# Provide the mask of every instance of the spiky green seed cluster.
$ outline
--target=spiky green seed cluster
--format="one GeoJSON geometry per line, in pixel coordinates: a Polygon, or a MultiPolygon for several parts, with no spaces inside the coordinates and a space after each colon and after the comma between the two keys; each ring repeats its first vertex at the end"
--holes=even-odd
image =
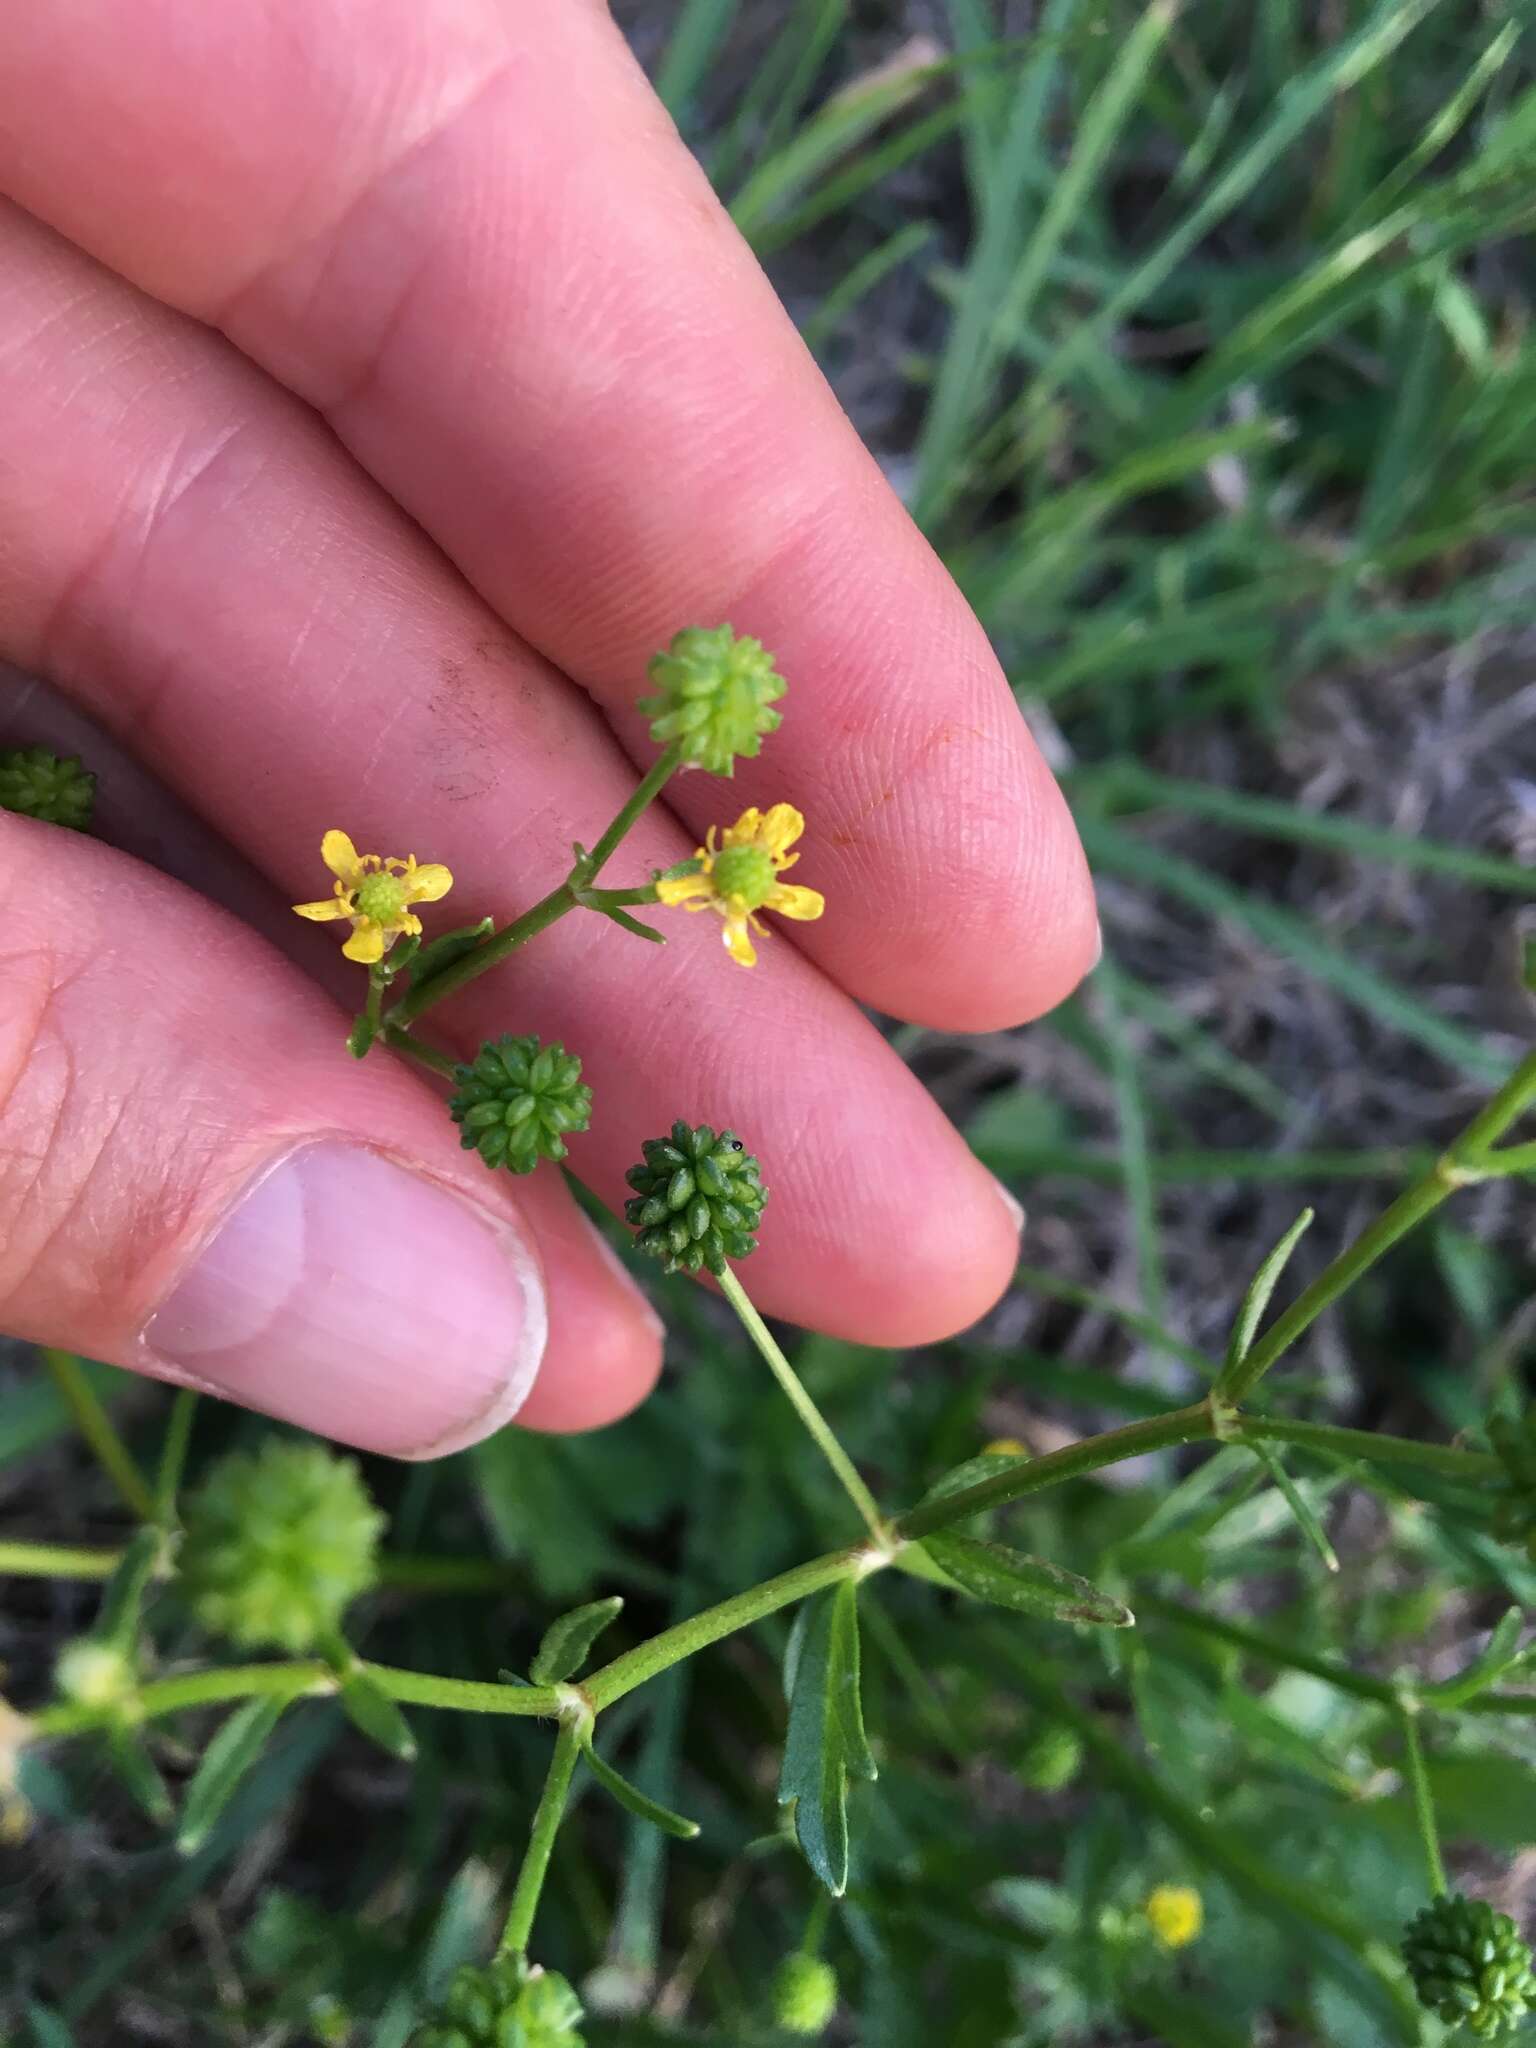
{"type": "Polygon", "coordinates": [[[41,747],[0,750],[0,808],[40,820],[84,831],[90,825],[95,796],[96,778],[76,757],[60,757],[41,747]]]}
{"type": "Polygon", "coordinates": [[[639,1249],[662,1261],[666,1270],[695,1272],[705,1265],[718,1276],[729,1259],[744,1259],[757,1248],[756,1232],[767,1194],[761,1183],[758,1161],[728,1129],[717,1134],[707,1123],[692,1128],[679,1119],[668,1138],[651,1140],[643,1144],[644,1163],[632,1167],[625,1177],[636,1195],[625,1203],[626,1219],[637,1228],[639,1249]]]}
{"type": "Polygon", "coordinates": [[[728,624],[711,629],[691,627],[678,633],[665,651],[657,654],[647,668],[656,694],[640,700],[639,709],[651,718],[651,736],[659,746],[680,742],[683,762],[722,776],[732,776],[735,758],[753,758],[760,753],[762,737],[778,729],[783,716],[770,707],[787,689],[770,655],[755,638],[735,635],[728,624]]]}
{"type": "Polygon", "coordinates": [[[580,1082],[581,1061],[556,1042],[543,1046],[536,1035],[505,1036],[483,1045],[473,1064],[455,1068],[456,1091],[449,1101],[450,1113],[462,1127],[461,1143],[465,1149],[477,1149],[487,1166],[524,1174],[533,1171],[541,1158],[556,1162],[567,1156],[564,1134],[586,1130],[590,1118],[591,1088],[580,1082]]]}
{"type": "Polygon", "coordinates": [[[243,1647],[271,1646],[302,1654],[335,1630],[347,1605],[377,1581],[376,1550],[386,1519],[373,1504],[355,1462],[313,1445],[270,1439],[255,1453],[232,1453],[219,1461],[187,1503],[179,1562],[180,1581],[203,1626],[243,1647]]]}
{"type": "Polygon", "coordinates": [[[1530,1949],[1516,1931],[1512,1920],[1483,1901],[1459,1894],[1435,1898],[1407,1925],[1401,1950],[1421,2005],[1449,2024],[1465,2026],[1480,2039],[1493,2039],[1518,2027],[1536,1997],[1530,1949]]]}
{"type": "Polygon", "coordinates": [[[838,2003],[838,1981],[832,1966],[819,1957],[798,1953],[787,1957],[776,1972],[771,1985],[771,2007],[775,2025],[786,2033],[810,2039],[822,2035],[835,2015],[838,2003]]]}
{"type": "Polygon", "coordinates": [[[416,2037],[412,2048],[581,2048],[582,2005],[568,1981],[558,1974],[530,1968],[518,1957],[500,1956],[487,1966],[463,1965],[456,1974],[438,2013],[416,2037]]]}
{"type": "Polygon", "coordinates": [[[1494,1450],[1504,1468],[1494,1518],[1495,1531],[1506,1540],[1523,1543],[1532,1559],[1536,1561],[1536,1406],[1528,1407],[1518,1422],[1500,1414],[1490,1419],[1487,1432],[1494,1450]]]}

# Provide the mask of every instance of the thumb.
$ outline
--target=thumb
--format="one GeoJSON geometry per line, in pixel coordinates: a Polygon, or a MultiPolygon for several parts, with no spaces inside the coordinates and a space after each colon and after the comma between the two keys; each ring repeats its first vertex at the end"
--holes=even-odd
{"type": "Polygon", "coordinates": [[[82,835],[0,815],[0,1329],[216,1394],[362,1448],[420,1458],[476,1440],[517,1413],[539,1382],[531,1412],[561,1427],[612,1419],[643,1394],[657,1370],[657,1326],[641,1294],[604,1254],[556,1175],[534,1175],[513,1195],[461,1151],[442,1104],[392,1058],[348,1059],[343,1017],[276,951],[201,898],[82,835]]]}

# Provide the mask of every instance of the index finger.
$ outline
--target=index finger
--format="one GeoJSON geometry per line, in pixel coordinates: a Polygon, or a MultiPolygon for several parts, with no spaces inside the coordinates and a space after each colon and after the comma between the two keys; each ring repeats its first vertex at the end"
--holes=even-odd
{"type": "MultiPolygon", "coordinates": [[[[991,1028],[1040,1012],[1073,987],[1095,951],[1093,900],[1074,832],[977,622],[871,461],[602,9],[581,0],[517,9],[474,0],[422,10],[417,0],[286,1],[208,11],[193,0],[152,0],[126,13],[108,0],[75,0],[47,10],[12,10],[0,30],[0,183],[25,204],[149,290],[215,324],[311,402],[513,625],[600,699],[632,742],[643,737],[631,707],[647,656],[681,624],[729,620],[773,648],[792,684],[786,722],[765,758],[740,770],[742,804],[792,798],[814,821],[829,915],[794,937],[854,993],[888,1011],[955,1028],[991,1028]]],[[[718,810],[718,795],[681,784],[676,805],[697,829],[718,810]]]]}

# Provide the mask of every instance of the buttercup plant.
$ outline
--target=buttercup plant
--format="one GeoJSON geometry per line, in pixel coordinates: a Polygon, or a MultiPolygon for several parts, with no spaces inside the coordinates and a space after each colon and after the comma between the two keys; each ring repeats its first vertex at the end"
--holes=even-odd
{"type": "MultiPolygon", "coordinates": [[[[217,1822],[282,1717],[310,1698],[338,1698],[357,1728],[399,1757],[412,1754],[406,1708],[529,1718],[554,1725],[550,1761],[493,1958],[460,1969],[416,2035],[420,2048],[567,2048],[581,2040],[581,1999],[538,1955],[537,1917],[553,1850],[579,1772],[644,1824],[685,1840],[698,1826],[627,1781],[593,1744],[600,1720],[639,1687],[767,1616],[796,1609],[785,1669],[787,1732],[778,1792],[803,1855],[831,1901],[849,1885],[851,1815],[877,1770],[861,1707],[860,1620],[890,1570],[929,1582],[935,1597],[1081,1629],[1130,1629],[1135,1617],[1121,1594],[1227,1650],[1292,1667],[1366,1706],[1396,1738],[1425,1859],[1428,1898],[1396,1954],[1365,1941],[1342,1904],[1283,1884],[1254,1855],[1220,1844],[1025,1656],[1008,1665],[1039,1717],[1019,1770],[1039,1797],[1096,1768],[1137,1793],[1235,1886],[1266,1898],[1361,1956],[1405,2031],[1428,2011],[1489,2039],[1518,2023],[1533,1992],[1529,1952],[1508,1920],[1483,1902],[1447,1894],[1423,1731],[1467,1713],[1529,1712],[1532,1696],[1496,1688],[1527,1663],[1518,1608],[1495,1629],[1484,1653],[1452,1679],[1384,1678],[1296,1650],[1211,1612],[1089,1579],[995,1538],[983,1517],[1129,1459],[1197,1444],[1222,1447],[1280,1486],[1311,1540],[1327,1541],[1278,1459],[1284,1450],[1424,1474],[1497,1495],[1503,1533],[1529,1542],[1536,1466],[1528,1420],[1490,1421],[1492,1446],[1427,1443],[1267,1414],[1253,1403],[1265,1376],[1381,1256],[1467,1184],[1530,1171],[1536,1147],[1506,1140],[1536,1100],[1536,1054],[1525,1059],[1448,1150],[1275,1317],[1265,1321],[1306,1216],[1265,1261],[1236,1306],[1226,1355],[1201,1399],[1036,1456],[1007,1439],[938,1477],[918,1504],[896,1513],[880,1504],[756,1311],[736,1270],[756,1249],[769,1191],[747,1135],[723,1127],[729,1102],[685,1100],[630,1173],[625,1215],[639,1249],[671,1271],[710,1273],[840,1484],[858,1528],[846,1542],[593,1661],[623,1601],[594,1600],[553,1621],[526,1673],[465,1680],[362,1659],[344,1635],[350,1604],[377,1582],[380,1519],[351,1460],[285,1440],[221,1459],[183,1502],[181,1484],[195,1397],[173,1400],[158,1473],[142,1475],[72,1360],[49,1359],[77,1417],[141,1526],[111,1572],[96,1627],[60,1659],[57,1697],[27,1718],[0,1704],[0,1827],[22,1826],[18,1762],[25,1747],[84,1737],[103,1743],[146,1809],[192,1846],[217,1822]],[[287,1657],[154,1674],[144,1622],[150,1594],[171,1577],[209,1634],[287,1657]],[[230,1709],[175,1809],[145,1738],[161,1719],[216,1706],[230,1709]]],[[[574,1051],[513,1027],[461,1062],[421,1034],[430,1009],[578,911],[653,943],[662,937],[636,910],[709,910],[722,917],[726,973],[753,967],[760,912],[810,920],[825,908],[818,891],[780,879],[797,860],[806,822],[789,803],[747,809],[675,868],[613,888],[600,880],[635,821],[685,767],[725,777],[778,729],[786,686],[765,649],[725,627],[684,629],[652,664],[651,729],[660,756],[590,851],[578,845],[563,880],[517,918],[431,933],[421,913],[449,895],[454,879],[441,863],[359,852],[342,828],[326,830],[319,851],[334,888],[296,914],[347,926],[342,952],[367,972],[365,996],[346,1044],[355,1058],[403,1054],[451,1084],[446,1110],[490,1171],[546,1171],[603,1110],[574,1051]]],[[[811,2039],[832,2024],[839,1996],[835,1970],[816,1953],[826,1908],[802,1950],[785,1958],[770,1991],[771,2017],[783,2031],[811,2039]]],[[[1161,1883],[1142,1895],[1142,1941],[1172,1956],[1202,1938],[1206,1905],[1193,1885],[1161,1883]]],[[[29,756],[0,791],[53,792],[59,822],[79,824],[78,777],[29,756]]],[[[70,1558],[12,1543],[10,1564],[68,1575],[70,1558]]]]}

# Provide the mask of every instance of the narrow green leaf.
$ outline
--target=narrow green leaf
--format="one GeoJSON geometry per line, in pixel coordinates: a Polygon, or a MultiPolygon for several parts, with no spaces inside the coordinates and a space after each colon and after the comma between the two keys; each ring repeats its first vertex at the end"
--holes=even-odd
{"type": "Polygon", "coordinates": [[[1223,1367],[1212,1390],[1213,1398],[1220,1400],[1227,1395],[1232,1379],[1241,1367],[1255,1339],[1261,1321],[1284,1269],[1301,1238],[1314,1219],[1314,1211],[1309,1208],[1304,1210],[1260,1266],[1246,1292],[1232,1331],[1223,1367]]]}
{"type": "Polygon", "coordinates": [[[177,1847],[186,1854],[200,1847],[236,1789],[260,1756],[287,1702],[277,1695],[250,1699],[231,1713],[210,1741],[184,1797],[181,1820],[177,1833],[177,1847]]]}
{"type": "Polygon", "coordinates": [[[142,1736],[136,1729],[121,1727],[109,1731],[107,1741],[108,1751],[117,1774],[136,1803],[156,1826],[170,1826],[174,1817],[174,1811],[168,1791],[142,1736]]]}
{"type": "Polygon", "coordinates": [[[1058,1620],[1121,1627],[1134,1625],[1132,1611],[1085,1579],[1049,1562],[991,1542],[943,1530],[922,1539],[924,1548],[957,1585],[979,1599],[1019,1612],[1058,1620]]]}
{"type": "Polygon", "coordinates": [[[1441,1709],[1458,1706],[1473,1698],[1509,1672],[1512,1667],[1526,1662],[1536,1649],[1536,1644],[1523,1650],[1519,1645],[1527,1617],[1520,1607],[1510,1607],[1494,1627],[1482,1651],[1457,1676],[1423,1688],[1424,1696],[1441,1709]]]}
{"type": "Polygon", "coordinates": [[[785,1663],[785,1687],[789,1702],[789,1718],[779,1790],[780,1804],[792,1804],[796,1836],[813,1871],[835,1897],[847,1888],[849,1851],[847,1793],[850,1776],[872,1781],[878,1773],[864,1733],[861,1709],[856,1589],[849,1580],[805,1603],[792,1630],[785,1663]]]}
{"type": "Polygon", "coordinates": [[[644,1794],[601,1757],[588,1742],[584,1747],[585,1759],[596,1778],[611,1795],[634,1816],[679,1839],[691,1840],[701,1832],[699,1824],[679,1814],[644,1794]]]}
{"type": "Polygon", "coordinates": [[[966,1490],[970,1486],[1026,1461],[1029,1455],[1028,1451],[1008,1452],[989,1450],[974,1455],[940,1476],[921,1497],[923,1505],[966,1490]]]}
{"type": "Polygon", "coordinates": [[[534,1684],[556,1684],[570,1679],[584,1664],[595,1642],[622,1610],[624,1603],[622,1596],[612,1596],[576,1608],[557,1618],[547,1630],[529,1667],[530,1677],[534,1684]]]}
{"type": "Polygon", "coordinates": [[[1271,1445],[1262,1442],[1254,1445],[1255,1452],[1284,1498],[1302,1533],[1329,1572],[1337,1572],[1340,1568],[1338,1556],[1314,1508],[1287,1470],[1281,1457],[1271,1445]]]}
{"type": "Polygon", "coordinates": [[[417,1755],[415,1738],[399,1705],[360,1667],[349,1671],[340,1682],[340,1700],[347,1717],[358,1730],[392,1755],[404,1761],[411,1761],[417,1755]]]}
{"type": "Polygon", "coordinates": [[[154,1527],[144,1527],[131,1538],[105,1589],[93,1635],[103,1642],[127,1651],[136,1637],[145,1594],[161,1558],[163,1532],[154,1527]]]}

